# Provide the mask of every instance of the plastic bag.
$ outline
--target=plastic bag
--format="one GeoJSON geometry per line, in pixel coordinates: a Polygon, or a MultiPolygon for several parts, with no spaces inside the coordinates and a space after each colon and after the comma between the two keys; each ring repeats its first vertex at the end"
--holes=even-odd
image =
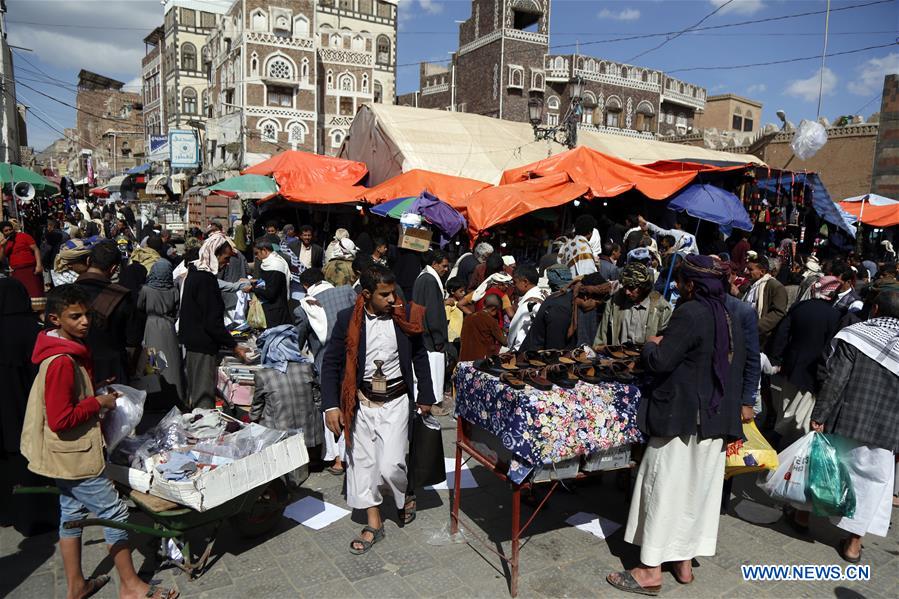
{"type": "Polygon", "coordinates": [[[446,480],[446,472],[442,436],[439,423],[434,416],[429,415],[415,414],[412,424],[413,429],[407,459],[407,471],[409,473],[410,489],[438,484],[446,480]]]}
{"type": "Polygon", "coordinates": [[[267,322],[261,301],[257,297],[253,296],[250,300],[246,320],[251,327],[258,330],[265,330],[267,327],[267,322]]]}
{"type": "Polygon", "coordinates": [[[808,466],[814,432],[810,432],[778,454],[779,467],[757,483],[774,500],[790,503],[800,509],[807,510],[811,507],[806,493],[808,466]]]}
{"type": "Polygon", "coordinates": [[[812,157],[825,145],[828,139],[826,131],[823,125],[815,121],[802,120],[793,137],[791,143],[791,147],[795,155],[802,160],[806,160],[812,157]]]}
{"type": "Polygon", "coordinates": [[[727,445],[726,455],[725,478],[729,478],[734,475],[768,470],[776,470],[779,464],[777,453],[760,432],[753,420],[748,423],[743,423],[743,433],[746,440],[738,440],[727,445]]]}
{"type": "Polygon", "coordinates": [[[840,516],[851,518],[855,515],[856,499],[848,469],[841,459],[830,435],[822,434],[815,434],[811,446],[811,452],[809,461],[807,486],[814,513],[819,516],[840,516]]]}
{"type": "Polygon", "coordinates": [[[147,393],[124,385],[114,384],[98,391],[100,395],[113,391],[119,392],[121,394],[116,400],[116,408],[105,413],[101,426],[108,451],[110,452],[125,438],[130,436],[141,420],[147,393]]]}

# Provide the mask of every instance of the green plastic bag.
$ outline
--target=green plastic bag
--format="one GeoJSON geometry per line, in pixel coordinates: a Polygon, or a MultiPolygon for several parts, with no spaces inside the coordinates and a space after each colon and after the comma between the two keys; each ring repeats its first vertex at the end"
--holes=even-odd
{"type": "Polygon", "coordinates": [[[819,433],[814,435],[812,442],[808,468],[807,495],[811,500],[815,516],[841,516],[849,518],[854,516],[856,505],[856,499],[848,469],[843,462],[831,436],[819,433]]]}

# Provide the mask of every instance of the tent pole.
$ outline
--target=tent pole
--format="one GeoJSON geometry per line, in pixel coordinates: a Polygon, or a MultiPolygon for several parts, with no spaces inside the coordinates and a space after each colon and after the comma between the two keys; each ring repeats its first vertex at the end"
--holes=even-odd
{"type": "Polygon", "coordinates": [[[857,253],[860,257],[863,249],[863,227],[864,225],[862,220],[864,211],[865,201],[868,196],[866,195],[862,197],[862,198],[859,216],[857,223],[856,242],[856,247],[857,253]]]}

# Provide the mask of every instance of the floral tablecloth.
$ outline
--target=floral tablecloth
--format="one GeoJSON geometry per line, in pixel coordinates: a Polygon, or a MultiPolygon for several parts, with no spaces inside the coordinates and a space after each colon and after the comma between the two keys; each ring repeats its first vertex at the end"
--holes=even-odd
{"type": "Polygon", "coordinates": [[[496,377],[477,370],[469,362],[459,364],[453,377],[456,395],[456,415],[483,428],[499,438],[505,448],[533,465],[558,462],[578,456],[641,442],[644,438],[637,426],[637,412],[641,396],[637,386],[616,383],[588,384],[580,380],[572,390],[555,386],[548,392],[528,386],[518,391],[503,383],[496,377]]]}

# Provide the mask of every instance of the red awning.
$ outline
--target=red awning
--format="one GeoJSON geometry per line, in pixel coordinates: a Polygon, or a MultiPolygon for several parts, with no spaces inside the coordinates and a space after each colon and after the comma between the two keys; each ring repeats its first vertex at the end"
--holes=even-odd
{"type": "Polygon", "coordinates": [[[461,210],[466,205],[470,196],[476,192],[491,186],[489,183],[467,178],[443,174],[420,169],[414,169],[396,176],[372,188],[365,190],[358,198],[375,205],[398,198],[411,197],[416,197],[423,191],[427,191],[456,209],[461,210]]]}
{"type": "Polygon", "coordinates": [[[566,174],[571,181],[587,186],[588,190],[587,198],[614,197],[635,188],[650,199],[661,200],[666,199],[693,181],[697,171],[675,172],[661,172],[614,157],[606,155],[585,146],[580,146],[574,149],[531,164],[504,171],[501,184],[513,183],[560,173],[566,174]]]}
{"type": "Polygon", "coordinates": [[[588,193],[590,189],[582,183],[572,182],[566,173],[555,173],[547,176],[483,189],[470,197],[466,204],[466,208],[463,214],[468,220],[470,237],[473,243],[479,234],[492,227],[505,223],[539,209],[562,205],[588,193]]]}
{"type": "Polygon", "coordinates": [[[348,186],[355,185],[365,177],[368,171],[367,167],[364,163],[293,150],[288,150],[260,163],[245,169],[241,174],[252,174],[272,176],[281,190],[300,190],[323,183],[332,184],[339,183],[348,186]]]}
{"type": "Polygon", "coordinates": [[[89,190],[89,195],[100,198],[106,198],[110,197],[110,193],[106,187],[97,187],[89,190]]]}

